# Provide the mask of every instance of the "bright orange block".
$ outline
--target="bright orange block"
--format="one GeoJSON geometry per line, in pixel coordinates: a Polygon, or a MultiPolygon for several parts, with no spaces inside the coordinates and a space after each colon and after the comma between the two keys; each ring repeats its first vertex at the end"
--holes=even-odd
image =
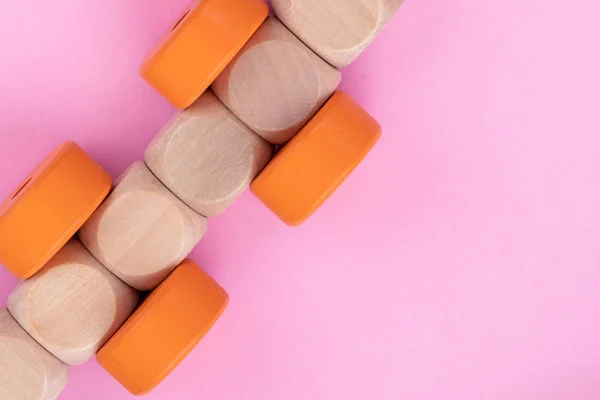
{"type": "Polygon", "coordinates": [[[197,0],[182,16],[154,47],[144,61],[140,71],[141,76],[162,95],[176,107],[187,108],[204,92],[235,56],[267,17],[269,10],[264,0],[197,0]]]}
{"type": "Polygon", "coordinates": [[[276,156],[252,183],[251,190],[263,203],[288,225],[298,225],[308,218],[336,189],[365,157],[381,136],[381,127],[369,114],[348,95],[342,92],[336,92],[317,114],[276,156]]]}
{"type": "Polygon", "coordinates": [[[101,366],[105,369],[127,389],[133,394],[140,395],[147,393],[159,384],[182,361],[214,324],[227,306],[228,296],[226,292],[191,260],[186,259],[168,278],[152,292],[139,308],[97,354],[97,359],[101,366]]]}
{"type": "Polygon", "coordinates": [[[0,205],[0,262],[19,278],[29,278],[47,263],[68,241],[90,216],[111,190],[112,180],[109,174],[76,144],[72,142],[66,142],[57,148],[40,163],[6,201],[0,205]]]}

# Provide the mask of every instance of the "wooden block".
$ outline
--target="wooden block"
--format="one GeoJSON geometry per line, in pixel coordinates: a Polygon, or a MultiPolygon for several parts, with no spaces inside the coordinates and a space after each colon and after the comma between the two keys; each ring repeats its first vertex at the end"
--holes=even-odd
{"type": "Polygon", "coordinates": [[[218,215],[235,201],[267,163],[272,153],[271,146],[242,123],[218,100],[212,92],[207,91],[189,108],[175,116],[161,131],[155,138],[146,151],[145,159],[148,166],[155,176],[177,196],[198,213],[207,217],[218,215]]]}
{"type": "Polygon", "coordinates": [[[381,136],[381,127],[372,117],[346,94],[338,91],[293,140],[284,147],[259,175],[251,185],[252,192],[283,221],[290,225],[298,225],[311,215],[336,189],[348,176],[363,159],[381,136]]]}
{"type": "Polygon", "coordinates": [[[186,357],[222,314],[228,303],[228,295],[220,286],[189,259],[183,262],[161,285],[153,291],[140,307],[98,353],[97,357],[98,363],[133,394],[141,395],[149,392],[171,373],[180,362],[186,357]]]}
{"type": "Polygon", "coordinates": [[[63,362],[72,365],[80,365],[91,358],[129,316],[137,305],[138,293],[122,282],[105,268],[76,240],[71,240],[33,277],[24,281],[13,291],[8,300],[8,309],[21,326],[40,344],[63,362]]]}
{"type": "Polygon", "coordinates": [[[314,53],[297,38],[275,17],[269,17],[213,84],[212,88],[217,96],[237,117],[258,134],[271,143],[282,144],[291,139],[325,102],[339,85],[342,75],[314,53]]]}
{"type": "Polygon", "coordinates": [[[272,5],[277,15],[288,28],[292,31],[305,43],[328,62],[338,68],[342,68],[354,61],[375,38],[388,22],[401,5],[404,0],[272,0],[272,5]]]}
{"type": "Polygon", "coordinates": [[[9,313],[7,309],[3,308],[0,311],[0,400],[53,400],[57,398],[69,381],[69,367],[56,358],[35,341],[19,325],[9,313]]]}
{"type": "Polygon", "coordinates": [[[34,274],[55,255],[83,224],[98,206],[110,191],[112,179],[106,171],[73,142],[66,142],[56,148],[25,178],[20,186],[0,206],[0,262],[19,278],[28,278],[34,274]]]}
{"type": "Polygon", "coordinates": [[[139,73],[143,78],[176,107],[185,108],[192,104],[212,82],[255,32],[268,15],[268,8],[264,0],[196,0],[191,7],[183,12],[181,16],[152,49],[144,61],[139,73]]]}
{"type": "Polygon", "coordinates": [[[168,190],[151,172],[143,162],[135,162],[119,178],[113,191],[78,233],[85,246],[103,265],[129,285],[139,290],[150,290],[157,286],[190,252],[200,240],[206,231],[208,222],[206,218],[196,213],[168,190]]]}

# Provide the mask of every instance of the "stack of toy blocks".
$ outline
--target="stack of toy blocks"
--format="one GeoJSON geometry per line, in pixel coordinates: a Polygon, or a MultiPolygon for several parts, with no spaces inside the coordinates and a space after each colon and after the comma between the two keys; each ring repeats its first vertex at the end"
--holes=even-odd
{"type": "Polygon", "coordinates": [[[402,0],[272,0],[276,16],[271,16],[263,0],[197,0],[167,32],[143,63],[140,74],[171,103],[181,109],[158,134],[146,151],[145,161],[134,162],[113,185],[110,176],[75,143],[64,143],[44,159],[0,207],[0,262],[23,280],[8,299],[8,309],[0,309],[0,399],[55,399],[68,382],[70,365],[80,365],[93,357],[131,393],[139,395],[151,391],[183,360],[221,315],[229,301],[226,292],[187,257],[208,229],[208,219],[225,211],[247,187],[286,224],[298,225],[314,212],[363,159],[381,135],[379,124],[345,93],[336,91],[342,75],[338,69],[349,64],[364,50],[399,7],[402,0]],[[138,291],[151,292],[140,305],[138,291]],[[280,147],[273,159],[274,144],[280,147]]]}

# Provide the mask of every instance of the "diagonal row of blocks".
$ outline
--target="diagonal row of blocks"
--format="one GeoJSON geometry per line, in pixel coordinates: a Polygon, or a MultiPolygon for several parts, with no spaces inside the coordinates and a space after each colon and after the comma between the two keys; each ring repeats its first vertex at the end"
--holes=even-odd
{"type": "Polygon", "coordinates": [[[113,185],[110,176],[76,144],[68,141],[56,149],[32,171],[17,190],[0,207],[0,262],[23,280],[8,299],[8,310],[0,309],[0,399],[55,399],[68,382],[70,365],[80,365],[93,357],[131,393],[139,395],[151,391],[177,366],[219,318],[229,301],[226,292],[187,257],[208,229],[208,219],[225,211],[249,185],[253,193],[289,226],[302,223],[324,202],[370,151],[381,135],[380,125],[345,93],[336,91],[342,77],[338,69],[349,64],[364,50],[400,6],[401,0],[272,0],[277,17],[268,15],[268,6],[261,0],[204,0],[193,3],[150,52],[139,73],[180,111],[165,125],[146,150],[145,161],[134,162],[113,185]],[[139,305],[139,291],[151,292],[139,305]]]}

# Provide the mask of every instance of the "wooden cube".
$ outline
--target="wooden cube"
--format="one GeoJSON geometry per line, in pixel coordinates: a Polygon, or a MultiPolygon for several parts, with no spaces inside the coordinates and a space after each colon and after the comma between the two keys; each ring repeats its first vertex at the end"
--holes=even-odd
{"type": "Polygon", "coordinates": [[[33,339],[14,319],[4,307],[0,311],[0,399],[7,400],[53,400],[57,398],[69,381],[69,367],[56,358],[33,339]]]}
{"type": "Polygon", "coordinates": [[[189,9],[184,11],[181,16],[156,44],[146,57],[140,70],[140,75],[162,95],[178,108],[185,108],[192,104],[210,85],[217,76],[251,37],[268,15],[268,7],[263,0],[195,0],[189,9]]]}
{"type": "Polygon", "coordinates": [[[381,126],[363,108],[343,92],[337,92],[295,138],[282,149],[252,183],[251,191],[283,221],[290,225],[298,225],[315,212],[360,163],[379,139],[381,135],[381,126]]]}
{"type": "Polygon", "coordinates": [[[0,206],[0,264],[4,265],[15,275],[20,278],[27,278],[33,275],[49,261],[77,231],[106,197],[111,188],[112,180],[109,174],[76,144],[72,142],[66,142],[56,148],[36,166],[19,187],[0,206]]]}
{"type": "Polygon", "coordinates": [[[139,293],[122,282],[105,268],[76,240],[71,240],[33,277],[24,281],[13,291],[8,300],[8,309],[21,326],[40,344],[63,362],[72,365],[79,365],[91,358],[129,316],[137,305],[139,293]]]}
{"type": "Polygon", "coordinates": [[[388,22],[401,5],[404,0],[272,0],[272,5],[278,18],[305,43],[328,62],[338,68],[342,68],[353,62],[375,38],[388,22]]]}
{"type": "Polygon", "coordinates": [[[141,395],[149,392],[171,373],[176,367],[194,348],[220,317],[228,303],[228,295],[218,284],[192,261],[187,258],[161,285],[154,290],[130,318],[97,354],[98,363],[133,394],[141,395]]]}
{"type": "Polygon", "coordinates": [[[191,251],[201,239],[207,228],[208,220],[190,208],[169,191],[152,173],[143,162],[135,162],[119,178],[113,191],[82,228],[79,233],[79,237],[87,249],[108,269],[129,285],[139,290],[150,290],[157,286],[191,251]]]}
{"type": "Polygon", "coordinates": [[[272,152],[271,146],[242,123],[219,101],[211,91],[207,91],[189,108],[175,116],[161,131],[155,138],[146,151],[145,157],[146,163],[155,176],[177,196],[198,213],[207,217],[218,215],[231,205],[248,186],[269,160],[272,152]]]}
{"type": "Polygon", "coordinates": [[[269,17],[240,52],[214,82],[212,88],[219,99],[239,118],[249,127],[269,142],[281,145],[291,139],[328,99],[340,83],[342,74],[324,61],[305,45],[275,17],[269,17]]]}

